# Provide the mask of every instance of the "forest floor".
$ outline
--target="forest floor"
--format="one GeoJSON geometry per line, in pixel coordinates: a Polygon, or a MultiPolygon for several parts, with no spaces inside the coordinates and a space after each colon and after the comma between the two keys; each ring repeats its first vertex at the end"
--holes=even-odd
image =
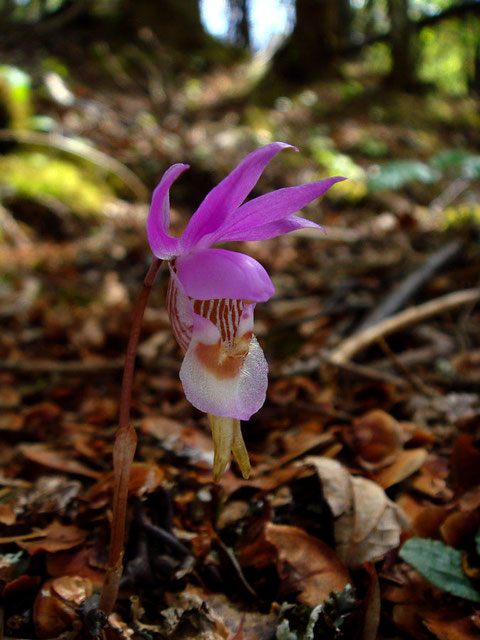
{"type": "Polygon", "coordinates": [[[239,89],[250,81],[244,67],[166,85],[144,59],[137,61],[144,73],[134,81],[104,50],[102,69],[89,65],[62,84],[54,71],[30,67],[35,87],[35,112],[50,119],[51,130],[22,138],[11,129],[0,163],[3,173],[0,278],[0,542],[1,626],[5,637],[73,639],[99,633],[93,594],[101,588],[107,561],[114,439],[123,361],[133,306],[151,259],[145,233],[148,194],[172,162],[188,162],[192,167],[172,190],[172,232],[178,235],[205,194],[248,152],[275,139],[290,142],[301,149],[276,158],[260,180],[255,194],[340,173],[350,179],[304,213],[325,226],[327,235],[305,231],[260,243],[238,243],[233,247],[257,258],[271,275],[277,292],[269,302],[257,305],[255,330],[270,365],[270,383],[265,406],[242,428],[252,462],[252,478],[244,481],[233,463],[218,485],[212,483],[213,448],[206,418],[187,403],[178,376],[182,356],[171,332],[165,302],[168,275],[162,271],[145,315],[134,385],[132,416],[139,440],[130,486],[129,532],[120,598],[103,632],[110,638],[268,640],[400,638],[466,640],[480,637],[480,215],[479,102],[471,98],[446,98],[434,93],[418,96],[381,91],[372,78],[323,83],[263,108],[249,104],[239,89]],[[115,162],[82,146],[65,155],[64,138],[85,138],[115,162]],[[53,165],[54,187],[46,174],[53,165]]]}

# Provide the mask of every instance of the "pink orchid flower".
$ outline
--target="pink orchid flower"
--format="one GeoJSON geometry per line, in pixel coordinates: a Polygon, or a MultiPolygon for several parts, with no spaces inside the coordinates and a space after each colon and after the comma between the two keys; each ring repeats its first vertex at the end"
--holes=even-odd
{"type": "Polygon", "coordinates": [[[218,481],[227,466],[232,451],[245,478],[249,478],[250,464],[240,428],[240,420],[247,420],[265,404],[268,367],[262,350],[253,334],[253,314],[256,303],[268,300],[275,291],[270,278],[261,264],[248,255],[211,246],[219,242],[260,240],[272,238],[303,227],[322,228],[313,222],[293,214],[329,189],[333,184],[345,178],[334,177],[294,187],[280,189],[243,203],[271,159],[282,149],[295,147],[277,141],[251,153],[224,179],[209,192],[178,239],[169,235],[169,188],[177,177],[189,167],[184,164],[175,164],[166,171],[154,192],[147,227],[148,240],[155,256],[169,262],[170,280],[167,298],[167,306],[175,337],[185,356],[179,373],[186,396],[193,406],[208,414],[214,441],[214,480],[218,481]]]}

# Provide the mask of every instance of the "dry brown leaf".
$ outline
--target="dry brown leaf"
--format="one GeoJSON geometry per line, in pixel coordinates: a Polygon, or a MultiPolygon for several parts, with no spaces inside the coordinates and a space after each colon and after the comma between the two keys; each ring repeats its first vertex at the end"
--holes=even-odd
{"type": "Polygon", "coordinates": [[[280,577],[290,583],[289,587],[300,592],[297,598],[300,602],[312,607],[326,600],[331,592],[340,592],[350,580],[349,574],[332,549],[322,541],[314,537],[297,527],[267,523],[264,533],[266,541],[275,547],[277,555],[277,567],[280,577]]]}
{"type": "Polygon", "coordinates": [[[398,546],[401,532],[407,525],[406,517],[398,506],[388,499],[383,489],[373,481],[360,477],[351,476],[345,467],[337,461],[327,458],[314,456],[306,458],[305,462],[314,466],[322,482],[323,494],[335,517],[334,534],[337,553],[348,568],[358,568],[365,562],[372,562],[382,558],[389,550],[398,546]]]}
{"type": "Polygon", "coordinates": [[[204,433],[200,429],[186,426],[180,422],[172,419],[161,416],[150,416],[142,420],[140,428],[142,432],[148,434],[162,442],[162,446],[166,449],[171,449],[178,451],[186,447],[196,450],[200,459],[210,460],[213,450],[213,443],[210,434],[204,433]]]}
{"type": "Polygon", "coordinates": [[[11,432],[19,431],[23,428],[24,422],[24,416],[18,413],[12,411],[4,412],[0,413],[0,431],[13,431],[11,432]]]}
{"type": "Polygon", "coordinates": [[[4,504],[0,504],[0,523],[9,526],[14,524],[16,520],[16,514],[14,508],[16,503],[12,500],[4,504]]]}
{"type": "Polygon", "coordinates": [[[480,450],[477,448],[472,435],[467,433],[462,433],[456,441],[453,447],[451,457],[451,472],[452,484],[460,494],[480,484],[480,450]]]}
{"type": "Polygon", "coordinates": [[[381,605],[381,597],[379,581],[374,565],[368,562],[365,566],[370,578],[367,592],[364,603],[365,607],[365,612],[363,624],[362,640],[372,640],[377,637],[377,634],[380,621],[381,605]]]}
{"type": "Polygon", "coordinates": [[[429,505],[421,509],[412,520],[412,530],[415,535],[421,537],[436,539],[440,538],[439,527],[451,511],[446,507],[434,505],[429,505]]]}
{"type": "Polygon", "coordinates": [[[393,485],[398,483],[405,479],[420,469],[427,458],[428,454],[427,450],[423,448],[418,448],[401,451],[398,455],[395,461],[390,465],[376,472],[376,480],[382,487],[386,489],[393,485]]]}
{"type": "Polygon", "coordinates": [[[89,579],[94,586],[101,587],[105,577],[105,571],[95,567],[94,560],[95,549],[91,547],[83,547],[76,551],[68,551],[49,554],[46,559],[47,572],[52,577],[57,577],[65,575],[75,575],[84,577],[89,579]]]}
{"type": "MultiPolygon", "coordinates": [[[[128,493],[132,495],[142,496],[155,490],[161,483],[164,478],[164,473],[162,468],[153,463],[133,463],[130,475],[128,493]]],[[[91,488],[88,494],[89,503],[91,508],[100,508],[110,501],[110,497],[113,492],[114,478],[114,473],[111,471],[104,474],[100,480],[91,488]]]]}
{"type": "Polygon", "coordinates": [[[450,472],[449,465],[449,461],[447,457],[430,454],[417,475],[411,481],[411,486],[417,491],[431,498],[445,502],[450,501],[453,497],[453,492],[447,485],[447,481],[450,472]]]}
{"type": "Polygon", "coordinates": [[[90,582],[86,577],[74,576],[64,576],[47,581],[43,586],[36,599],[34,605],[33,616],[36,634],[40,638],[49,638],[56,637],[71,626],[78,617],[76,610],[92,593],[92,587],[90,582]]]}
{"type": "Polygon", "coordinates": [[[31,555],[35,554],[42,551],[55,552],[63,550],[70,549],[83,543],[87,536],[87,532],[73,525],[65,526],[58,522],[54,522],[45,528],[37,533],[42,539],[31,541],[18,541],[15,543],[31,555]]]}
{"type": "Polygon", "coordinates": [[[350,445],[357,455],[359,463],[367,470],[373,470],[381,468],[393,462],[401,451],[404,439],[402,430],[398,422],[386,412],[381,410],[372,410],[355,421],[347,436],[350,445]]]}
{"type": "Polygon", "coordinates": [[[463,511],[452,513],[445,518],[440,527],[441,537],[447,545],[462,549],[467,548],[472,542],[480,524],[480,510],[470,512],[463,511]]]}
{"type": "Polygon", "coordinates": [[[462,616],[460,612],[450,614],[443,612],[429,615],[425,615],[424,624],[430,632],[439,640],[474,640],[479,638],[479,630],[475,627],[470,618],[462,616]]]}
{"type": "Polygon", "coordinates": [[[100,474],[81,463],[71,458],[71,454],[67,452],[55,450],[48,445],[37,443],[32,444],[20,444],[19,448],[22,454],[30,460],[48,467],[67,473],[71,473],[97,479],[100,474]]]}
{"type": "MultiPolygon", "coordinates": [[[[228,600],[225,595],[222,594],[204,595],[204,600],[215,617],[221,620],[229,630],[233,637],[241,630],[238,638],[242,640],[271,640],[274,636],[277,620],[277,616],[273,613],[245,612],[239,608],[238,603],[234,603],[228,600]]],[[[232,640],[231,634],[228,640],[232,640]]]]}

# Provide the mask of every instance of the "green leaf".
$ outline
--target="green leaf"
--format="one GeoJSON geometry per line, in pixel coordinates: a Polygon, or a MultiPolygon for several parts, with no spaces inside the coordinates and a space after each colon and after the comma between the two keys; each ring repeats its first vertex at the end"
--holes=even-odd
{"type": "Polygon", "coordinates": [[[368,188],[373,191],[378,190],[397,190],[410,183],[417,181],[424,183],[432,183],[439,179],[440,175],[437,170],[422,162],[409,160],[399,160],[385,163],[376,167],[371,172],[368,181],[368,188]]]}
{"type": "Polygon", "coordinates": [[[411,538],[402,547],[399,554],[402,559],[408,563],[435,586],[459,597],[476,602],[480,602],[480,594],[473,586],[471,582],[462,569],[462,552],[446,545],[440,541],[428,539],[411,538]]]}
{"type": "Polygon", "coordinates": [[[469,179],[474,179],[480,176],[480,155],[476,155],[461,149],[449,149],[440,152],[431,158],[430,162],[430,166],[437,170],[442,171],[451,169],[462,177],[469,179]]]}
{"type": "Polygon", "coordinates": [[[475,179],[480,177],[480,155],[469,155],[464,161],[462,167],[462,176],[469,179],[475,179]]]}
{"type": "Polygon", "coordinates": [[[462,166],[466,158],[467,158],[471,155],[469,152],[462,149],[447,149],[441,151],[433,156],[430,160],[430,165],[435,168],[441,171],[452,168],[457,169],[462,166]]]}

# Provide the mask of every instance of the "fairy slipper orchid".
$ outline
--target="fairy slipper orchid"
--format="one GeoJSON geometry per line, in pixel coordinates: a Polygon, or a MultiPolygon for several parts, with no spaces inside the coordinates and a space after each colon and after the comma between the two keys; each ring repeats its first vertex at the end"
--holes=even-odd
{"type": "Polygon", "coordinates": [[[240,420],[247,420],[262,407],[266,397],[268,367],[262,350],[253,334],[253,314],[256,303],[268,300],[275,290],[266,270],[253,258],[241,253],[211,247],[215,244],[227,241],[261,240],[278,236],[303,227],[321,227],[313,222],[294,215],[298,210],[323,194],[335,183],[345,178],[334,177],[307,184],[277,190],[243,203],[268,163],[280,150],[293,147],[285,143],[275,142],[251,153],[205,197],[179,238],[169,236],[169,189],[174,181],[189,165],[175,164],[166,171],[154,192],[147,224],[148,238],[153,254],[169,263],[170,273],[167,306],[174,334],[184,354],[180,376],[186,396],[193,406],[208,414],[214,441],[214,480],[218,481],[227,466],[232,451],[245,478],[249,476],[250,466],[240,427],[240,420]]]}

